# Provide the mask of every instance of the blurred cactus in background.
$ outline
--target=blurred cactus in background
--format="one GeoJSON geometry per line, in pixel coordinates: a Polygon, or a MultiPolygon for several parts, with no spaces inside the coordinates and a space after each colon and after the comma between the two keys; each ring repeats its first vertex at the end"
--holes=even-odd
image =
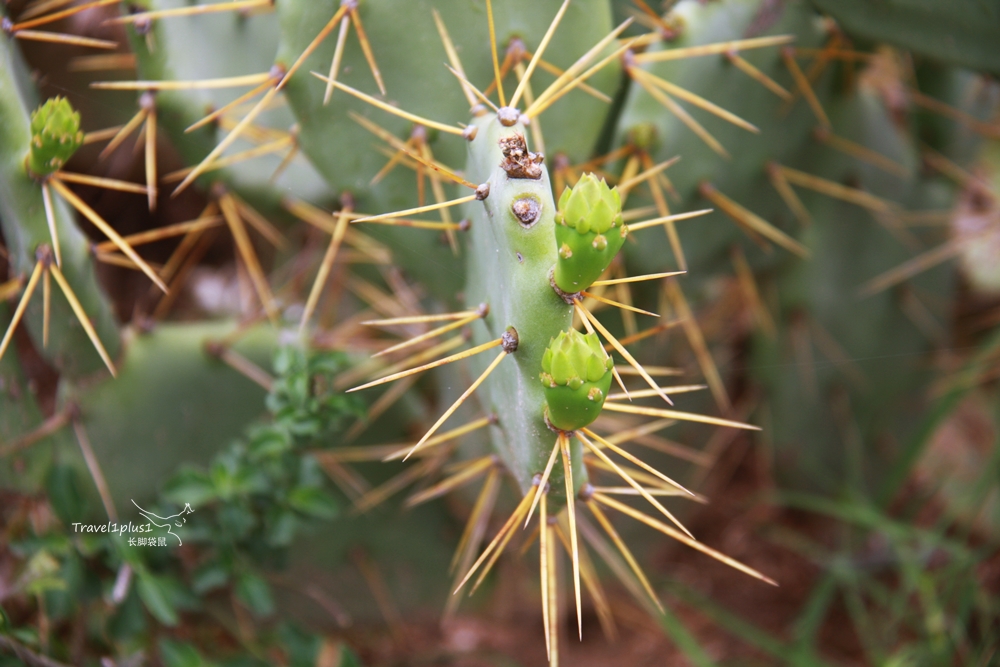
{"type": "Polygon", "coordinates": [[[641,664],[675,655],[697,665],[756,660],[808,664],[989,664],[999,633],[995,569],[1000,509],[997,399],[1000,225],[999,7],[992,3],[829,2],[825,0],[239,0],[227,1],[7,0],[0,44],[0,663],[142,664],[341,665],[477,660],[490,664],[641,664]],[[178,544],[141,550],[124,534],[87,535],[73,526],[136,522],[175,519],[178,544]],[[646,609],[662,630],[652,642],[631,609],[646,609]],[[671,552],[638,523],[693,549],[671,552]]]}

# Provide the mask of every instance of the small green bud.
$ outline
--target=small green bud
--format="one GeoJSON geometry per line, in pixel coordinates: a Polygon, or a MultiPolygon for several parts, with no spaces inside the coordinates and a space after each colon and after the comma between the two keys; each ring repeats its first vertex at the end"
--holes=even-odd
{"type": "Polygon", "coordinates": [[[552,339],[543,354],[541,380],[546,398],[548,419],[553,426],[564,431],[572,431],[586,426],[593,422],[600,413],[611,383],[613,362],[605,353],[596,334],[582,334],[574,330],[561,332],[552,339]]]}
{"type": "Polygon", "coordinates": [[[31,139],[27,165],[30,172],[37,177],[46,176],[62,168],[83,143],[84,134],[80,127],[80,116],[64,97],[56,97],[48,100],[31,114],[31,139]]]}
{"type": "Polygon", "coordinates": [[[574,187],[565,189],[559,200],[556,218],[556,239],[559,251],[554,277],[556,285],[564,292],[574,293],[587,288],[600,276],[617,254],[628,231],[622,220],[622,206],[617,188],[610,188],[605,181],[589,173],[583,175],[574,187]]]}

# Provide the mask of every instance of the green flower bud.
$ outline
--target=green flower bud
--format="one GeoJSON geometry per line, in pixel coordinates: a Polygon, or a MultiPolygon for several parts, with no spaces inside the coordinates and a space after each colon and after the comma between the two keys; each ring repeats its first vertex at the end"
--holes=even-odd
{"type": "Polygon", "coordinates": [[[83,143],[84,134],[80,127],[80,116],[64,97],[56,97],[48,100],[31,115],[31,139],[27,167],[32,174],[39,177],[49,175],[62,167],[83,143]]]}
{"type": "Polygon", "coordinates": [[[609,188],[605,181],[589,173],[583,175],[574,187],[565,189],[559,200],[556,218],[556,238],[559,255],[554,274],[555,283],[563,292],[574,293],[587,288],[601,275],[619,251],[627,234],[627,229],[622,220],[620,196],[616,188],[609,188]]]}
{"type": "Polygon", "coordinates": [[[547,403],[546,413],[551,424],[558,429],[570,431],[585,427],[594,421],[600,413],[611,384],[613,361],[604,351],[596,334],[592,333],[584,335],[574,330],[561,332],[552,339],[543,354],[541,379],[547,403]]]}

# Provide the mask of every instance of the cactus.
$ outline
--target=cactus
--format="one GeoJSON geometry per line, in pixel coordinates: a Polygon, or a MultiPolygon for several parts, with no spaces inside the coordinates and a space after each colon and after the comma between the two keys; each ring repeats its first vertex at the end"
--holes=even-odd
{"type": "MultiPolygon", "coordinates": [[[[136,90],[138,113],[127,127],[145,134],[147,194],[152,209],[169,182],[181,182],[176,192],[200,187],[225,221],[263,309],[276,327],[298,322],[302,345],[378,345],[381,338],[358,339],[352,320],[405,332],[409,337],[329,381],[339,389],[364,390],[397,380],[343,438],[350,441],[401,397],[420,401],[411,389],[420,372],[439,367],[435,398],[448,407],[411,447],[392,448],[389,457],[411,459],[398,477],[368,491],[341,466],[388,451],[325,453],[328,470],[352,479],[357,510],[368,511],[405,483],[437,476],[454,454],[461,462],[438,482],[412,495],[411,505],[484,478],[455,563],[454,591],[483,581],[521,525],[537,515],[545,639],[552,665],[558,663],[556,542],[562,542],[570,556],[578,625],[582,632],[581,588],[603,606],[582,537],[585,507],[623,554],[631,574],[625,578],[658,606],[657,593],[613,527],[606,510],[614,509],[763,581],[771,580],[695,540],[656,496],[695,495],[674,479],[685,473],[682,463],[652,466],[619,445],[607,416],[648,417],[727,428],[754,429],[769,414],[769,435],[781,456],[778,477],[835,491],[862,477],[859,488],[872,488],[890,466],[889,457],[871,456],[862,474],[843,451],[844,423],[855,424],[865,443],[898,431],[902,406],[918,400],[929,373],[913,360],[934,350],[925,304],[952,298],[951,272],[914,270],[943,255],[941,249],[902,264],[929,244],[931,237],[908,226],[913,211],[949,207],[954,193],[941,176],[961,177],[960,167],[977,149],[977,135],[996,134],[984,118],[991,102],[987,93],[975,101],[967,73],[922,64],[904,86],[894,54],[853,51],[852,36],[887,41],[993,72],[988,33],[963,29],[979,36],[967,53],[859,18],[867,9],[814,0],[837,20],[822,19],[806,0],[775,3],[759,0],[681,1],[666,16],[635,2],[636,21],[653,30],[611,24],[625,4],[606,0],[470,2],[435,0],[433,3],[319,0],[242,1],[227,7],[147,0],[115,20],[123,23],[138,64],[136,82],[101,82],[94,87],[136,90]],[[635,357],[655,366],[691,365],[690,347],[713,400],[685,399],[683,409],[662,404],[699,386],[662,386],[635,357]],[[279,207],[331,236],[323,254],[312,239],[290,257],[283,235],[260,214],[279,215],[294,239],[298,229],[279,207]],[[481,551],[501,475],[510,475],[521,499],[493,541],[481,551]],[[702,314],[725,282],[735,284],[742,304],[726,313],[722,334],[702,314]],[[658,512],[653,518],[617,500],[596,479],[616,474],[658,512]],[[164,177],[156,172],[156,128],[159,126],[190,169],[164,177]],[[280,297],[254,247],[248,224],[277,246],[272,276],[293,275],[280,297]],[[718,366],[720,339],[745,338],[749,371],[718,366]],[[731,395],[747,379],[766,396],[757,414],[743,412],[750,399],[731,395]],[[333,308],[372,308],[331,330],[333,308]],[[664,321],[640,332],[635,318],[658,305],[664,321]],[[682,327],[688,345],[663,345],[653,335],[682,327]],[[865,374],[852,359],[884,359],[885,370],[865,374]],[[649,389],[626,388],[622,374],[639,374],[649,389]],[[472,383],[447,363],[466,359],[472,383]],[[598,307],[615,307],[618,317],[595,317],[598,307]],[[753,315],[758,334],[745,330],[746,314],[753,315]],[[363,255],[364,262],[347,267],[346,257],[363,255]],[[347,283],[358,303],[341,298],[347,283]]],[[[49,321],[68,321],[28,300],[34,287],[62,266],[84,309],[101,317],[102,295],[89,278],[82,239],[69,224],[64,164],[80,139],[65,101],[49,100],[29,133],[19,97],[0,102],[22,125],[0,131],[3,232],[23,284],[32,339],[46,339],[49,321]],[[57,188],[53,234],[39,204],[57,188]]],[[[141,337],[127,348],[121,381],[87,392],[68,382],[59,401],[79,406],[97,452],[117,479],[131,461],[116,454],[141,409],[143,426],[166,422],[157,403],[220,377],[206,368],[201,344],[216,328],[180,324],[141,337]],[[166,369],[143,355],[163,354],[197,362],[166,369]]],[[[226,344],[208,343],[206,350],[264,384],[268,379],[226,344]]],[[[153,479],[190,457],[180,446],[148,460],[153,479]]],[[[71,377],[80,377],[61,335],[54,330],[48,353],[71,377]]],[[[231,405],[244,402],[235,391],[224,410],[232,418],[212,441],[249,416],[231,405]]],[[[112,495],[122,499],[154,483],[145,479],[118,485],[112,495]]],[[[121,252],[159,285],[160,275],[138,255],[121,252]]],[[[213,416],[208,400],[194,408],[193,424],[213,416]]],[[[961,23],[978,10],[965,2],[951,19],[961,23]]],[[[115,340],[109,319],[91,336],[115,340]]],[[[7,22],[5,31],[25,37],[24,23],[7,22]]],[[[966,265],[976,260],[962,235],[966,265]]],[[[910,17],[925,32],[926,15],[910,17]]],[[[40,418],[29,401],[22,414],[40,418]]]]}

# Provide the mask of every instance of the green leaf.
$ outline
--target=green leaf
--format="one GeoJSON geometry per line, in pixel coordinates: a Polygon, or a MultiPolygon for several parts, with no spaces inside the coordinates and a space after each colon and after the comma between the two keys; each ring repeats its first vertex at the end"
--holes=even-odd
{"type": "Polygon", "coordinates": [[[161,639],[159,643],[159,651],[164,667],[206,667],[209,663],[204,660],[196,648],[190,644],[186,643],[178,642],[167,639],[161,639]]]}
{"type": "Polygon", "coordinates": [[[339,667],[363,667],[361,660],[351,648],[345,644],[341,646],[341,653],[339,667]]]}
{"type": "Polygon", "coordinates": [[[273,598],[269,586],[263,578],[252,573],[247,573],[240,576],[236,585],[236,593],[240,600],[258,617],[265,617],[271,615],[274,610],[273,598]]]}
{"type": "Polygon", "coordinates": [[[138,575],[137,589],[146,609],[158,620],[165,625],[173,627],[178,621],[177,613],[170,599],[170,595],[165,584],[159,577],[146,573],[138,575]]]}
{"type": "Polygon", "coordinates": [[[331,519],[337,515],[339,511],[338,503],[328,494],[318,487],[305,486],[293,489],[289,495],[288,502],[292,508],[308,516],[321,519],[331,519]]]}
{"type": "Polygon", "coordinates": [[[203,471],[190,467],[185,467],[170,478],[164,488],[163,497],[168,500],[175,503],[188,503],[195,507],[201,506],[216,498],[216,490],[208,474],[203,471]]]}
{"type": "Polygon", "coordinates": [[[231,573],[221,564],[217,562],[212,562],[198,569],[195,573],[192,580],[192,587],[194,592],[199,595],[203,595],[208,592],[223,587],[228,581],[231,573]]]}
{"type": "Polygon", "coordinates": [[[72,466],[65,464],[54,464],[46,478],[46,488],[48,497],[54,511],[61,521],[68,526],[75,522],[81,521],[86,513],[86,507],[77,470],[72,466]]]}

